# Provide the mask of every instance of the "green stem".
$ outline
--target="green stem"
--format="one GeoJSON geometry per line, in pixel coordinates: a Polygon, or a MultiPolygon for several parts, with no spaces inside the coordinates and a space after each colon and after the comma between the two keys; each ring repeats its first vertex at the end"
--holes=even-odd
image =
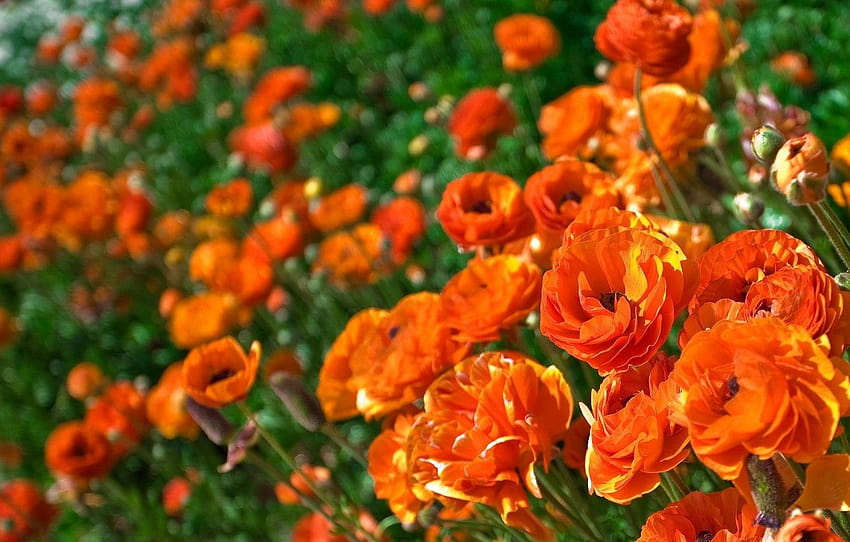
{"type": "Polygon", "coordinates": [[[824,200],[818,203],[833,226],[838,233],[844,243],[844,246],[850,248],[850,232],[840,217],[835,212],[831,206],[824,200]]]}
{"type": "Polygon", "coordinates": [[[678,472],[674,469],[662,474],[662,476],[667,476],[681,494],[684,496],[690,493],[690,489],[687,484],[678,472]]]}
{"type": "Polygon", "coordinates": [[[325,423],[320,430],[339,447],[347,452],[362,466],[366,469],[368,469],[368,462],[365,455],[362,450],[357,447],[348,440],[346,436],[342,434],[336,426],[330,423],[325,423]]]}
{"type": "Polygon", "coordinates": [[[576,488],[575,483],[575,478],[563,463],[558,460],[550,464],[550,470],[561,483],[560,487],[565,491],[568,502],[572,504],[575,508],[577,515],[582,518],[595,537],[600,539],[604,539],[601,533],[598,529],[594,520],[594,516],[588,506],[587,493],[576,488]]]}
{"type": "Polygon", "coordinates": [[[537,477],[542,496],[547,502],[558,510],[558,512],[568,518],[572,525],[578,530],[589,540],[596,542],[601,542],[601,538],[598,538],[590,528],[588,523],[577,514],[572,511],[566,499],[562,498],[549,480],[545,475],[537,477]]]}
{"type": "Polygon", "coordinates": [[[843,264],[845,269],[850,269],[850,250],[843,241],[841,234],[829,218],[825,209],[825,205],[822,201],[816,203],[808,204],[807,206],[815,218],[818,224],[824,232],[838,254],[843,264]]]}

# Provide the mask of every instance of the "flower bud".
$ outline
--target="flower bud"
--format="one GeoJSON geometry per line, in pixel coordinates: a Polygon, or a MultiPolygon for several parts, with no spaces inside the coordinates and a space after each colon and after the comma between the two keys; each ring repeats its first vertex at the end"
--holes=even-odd
{"type": "Polygon", "coordinates": [[[772,126],[768,125],[764,125],[756,129],[751,137],[751,142],[753,153],[757,160],[766,165],[770,165],[773,161],[786,139],[779,130],[772,126]]]}
{"type": "Polygon", "coordinates": [[[828,181],[829,165],[825,147],[821,140],[811,133],[807,133],[802,136],[790,139],[782,146],[776,155],[771,170],[771,180],[775,188],[787,197],[790,202],[795,205],[802,205],[822,201],[826,195],[826,188],[828,181]]]}
{"type": "Polygon", "coordinates": [[[239,431],[230,441],[228,444],[226,463],[218,467],[219,473],[225,473],[230,471],[237,465],[243,461],[249,449],[255,445],[259,437],[258,429],[256,423],[252,420],[248,420],[244,426],[239,431]]]}
{"type": "Polygon", "coordinates": [[[185,407],[188,413],[212,442],[218,445],[223,445],[228,443],[232,438],[234,433],[234,429],[232,425],[218,410],[201,405],[189,397],[186,397],[185,403],[185,407]]]}
{"type": "Polygon", "coordinates": [[[850,291],[850,272],[842,272],[835,276],[834,280],[842,290],[850,291]]]}
{"type": "Polygon", "coordinates": [[[318,431],[326,422],[324,412],[314,394],[308,390],[300,379],[287,373],[277,372],[269,380],[270,387],[282,401],[293,417],[302,427],[312,432],[318,431]]]}
{"type": "Polygon", "coordinates": [[[760,198],[750,193],[740,193],[735,196],[734,201],[737,217],[744,223],[750,225],[754,225],[758,224],[761,217],[765,210],[765,204],[760,198]]]}
{"type": "Polygon", "coordinates": [[[756,519],[756,523],[770,529],[776,529],[780,527],[784,518],[786,501],[782,480],[777,467],[772,459],[762,460],[754,455],[750,455],[746,464],[752,491],[753,499],[759,511],[756,519]]]}

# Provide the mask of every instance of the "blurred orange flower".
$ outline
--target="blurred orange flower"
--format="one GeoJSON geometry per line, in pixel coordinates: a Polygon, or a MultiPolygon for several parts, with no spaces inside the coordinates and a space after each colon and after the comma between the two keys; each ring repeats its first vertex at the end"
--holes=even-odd
{"type": "Polygon", "coordinates": [[[250,210],[253,196],[251,184],[249,180],[244,178],[236,178],[227,183],[216,186],[207,196],[205,202],[207,210],[214,215],[229,218],[238,218],[243,216],[250,210]]]}
{"type": "Polygon", "coordinates": [[[543,138],[541,146],[544,153],[551,161],[564,157],[576,157],[589,160],[595,153],[599,141],[594,138],[605,129],[613,105],[614,97],[608,86],[604,85],[595,86],[577,86],[557,99],[543,106],[537,124],[543,138]]]}
{"type": "Polygon", "coordinates": [[[351,183],[344,186],[322,197],[314,208],[310,212],[310,220],[314,227],[322,232],[328,232],[355,223],[363,217],[366,208],[368,192],[366,188],[360,185],[351,183]]]}
{"type": "Polygon", "coordinates": [[[690,339],[671,376],[683,390],[677,401],[677,422],[687,425],[693,448],[700,460],[724,479],[732,480],[740,476],[746,458],[751,454],[765,460],[778,452],[803,463],[809,462],[825,452],[836,433],[839,418],[850,408],[850,384],[845,373],[845,362],[839,358],[830,359],[803,328],[768,316],[744,322],[724,321],[690,339]]]}
{"type": "Polygon", "coordinates": [[[199,432],[199,427],[189,414],[185,408],[186,394],[182,385],[182,362],[177,362],[168,366],[157,383],[146,396],[146,413],[149,421],[166,439],[173,439],[179,437],[190,439],[196,438],[199,432]]]}
{"type": "Polygon", "coordinates": [[[274,108],[305,92],[310,87],[312,78],[311,72],[305,67],[301,66],[289,66],[275,68],[265,73],[256,84],[252,93],[245,102],[242,110],[247,123],[260,123],[273,117],[274,108]]]}
{"type": "Polygon", "coordinates": [[[300,254],[304,248],[303,235],[303,229],[300,223],[288,219],[281,213],[270,220],[256,223],[252,229],[243,240],[241,250],[243,256],[255,261],[282,261],[300,254]]]}
{"type": "Polygon", "coordinates": [[[455,143],[455,152],[461,159],[474,160],[482,158],[492,150],[500,136],[512,134],[517,124],[516,114],[509,101],[494,88],[487,87],[473,90],[457,103],[448,122],[447,128],[455,143]]]}
{"type": "Polygon", "coordinates": [[[541,271],[535,264],[522,261],[513,255],[498,255],[484,259],[476,258],[469,261],[466,268],[450,279],[443,289],[440,295],[444,323],[455,332],[457,340],[468,342],[488,342],[498,340],[502,331],[513,329],[539,306],[541,283],[541,271]]]}
{"type": "Polygon", "coordinates": [[[293,167],[297,160],[297,152],[294,146],[280,132],[270,120],[259,124],[237,127],[229,136],[229,145],[233,152],[241,154],[249,168],[257,170],[267,169],[274,173],[287,171],[293,167]]]}
{"type": "Polygon", "coordinates": [[[597,494],[613,502],[624,504],[657,488],[662,481],[658,473],[670,471],[689,456],[687,428],[676,425],[669,417],[669,402],[679,390],[669,378],[675,359],[659,352],[654,360],[639,367],[611,374],[605,377],[598,391],[591,391],[591,407],[594,420],[591,426],[586,465],[590,488],[597,494]]]}
{"type": "Polygon", "coordinates": [[[710,225],[702,223],[694,223],[682,221],[659,215],[645,215],[649,220],[681,247],[688,259],[695,261],[716,242],[710,225]]]}
{"type": "Polygon", "coordinates": [[[451,182],[446,186],[436,213],[437,218],[450,238],[463,248],[499,245],[528,236],[534,231],[534,217],[524,202],[521,189],[510,177],[493,172],[479,172],[467,174],[451,182]]]}
{"type": "Polygon", "coordinates": [[[677,315],[688,304],[698,279],[694,264],[672,240],[660,233],[613,227],[584,233],[562,248],[555,257],[554,267],[543,275],[540,332],[572,355],[587,363],[604,375],[644,363],[653,357],[664,343],[677,315]]]}
{"type": "Polygon", "coordinates": [[[527,181],[524,190],[525,201],[540,226],[560,234],[573,220],[580,210],[588,208],[596,209],[620,206],[620,198],[614,186],[614,178],[591,163],[577,160],[563,160],[536,172],[527,181]]]}
{"type": "Polygon", "coordinates": [[[327,273],[329,282],[339,287],[345,287],[375,282],[389,261],[386,246],[385,236],[377,225],[365,223],[357,226],[350,232],[342,231],[331,235],[320,243],[317,256],[312,265],[312,273],[327,273]]]}
{"type": "Polygon", "coordinates": [[[695,150],[705,146],[705,132],[709,125],[714,122],[714,116],[706,99],[700,95],[689,92],[677,84],[663,84],[654,86],[642,93],[646,116],[647,129],[651,134],[657,148],[669,165],[675,167],[686,163],[690,154],[695,150]]]}
{"type": "Polygon", "coordinates": [[[390,243],[390,252],[393,262],[398,265],[404,263],[417,240],[425,234],[426,220],[426,212],[421,202],[413,198],[407,197],[398,197],[375,209],[372,214],[370,221],[379,227],[390,243]]]}
{"type": "Polygon", "coordinates": [[[275,494],[279,502],[283,504],[302,504],[302,495],[309,498],[314,498],[315,494],[309,484],[320,487],[327,486],[332,477],[330,470],[325,467],[306,464],[299,467],[299,471],[294,471],[290,476],[289,483],[280,482],[275,485],[275,494]],[[310,483],[306,482],[309,478],[310,483]]]}
{"type": "Polygon", "coordinates": [[[172,312],[169,322],[169,329],[172,340],[179,348],[190,348],[202,343],[218,338],[226,334],[236,325],[238,317],[238,307],[236,298],[230,292],[208,292],[186,298],[177,303],[172,312]],[[204,315],[200,319],[197,315],[204,315]]]}
{"type": "Polygon", "coordinates": [[[503,66],[510,71],[524,71],[535,67],[557,54],[560,47],[560,36],[557,29],[547,18],[528,14],[515,14],[499,21],[494,28],[494,34],[496,42],[502,52],[503,66]]]}
{"type": "Polygon", "coordinates": [[[594,38],[597,49],[608,58],[617,62],[631,62],[647,74],[660,76],[672,73],[684,66],[688,61],[691,51],[688,39],[692,25],[692,18],[688,11],[673,0],[618,0],[609,10],[604,21],[597,27],[594,38]]]}
{"type": "Polygon", "coordinates": [[[745,501],[736,488],[728,488],[722,491],[711,493],[692,492],[682,499],[651,515],[641,530],[641,535],[637,542],[679,542],[683,540],[714,540],[720,542],[758,542],[762,540],[764,528],[755,524],[757,509],[745,501]]]}
{"type": "Polygon", "coordinates": [[[69,372],[66,379],[66,388],[70,396],[78,400],[85,400],[89,398],[97,396],[108,381],[108,379],[96,364],[89,362],[81,362],[73,367],[69,372]]]}
{"type": "Polygon", "coordinates": [[[808,56],[798,51],[787,51],[770,60],[770,66],[773,71],[796,85],[804,87],[810,87],[817,82],[817,76],[812,68],[810,60],[808,56]]]}
{"type": "Polygon", "coordinates": [[[219,289],[223,287],[226,268],[237,258],[239,251],[239,246],[237,242],[228,238],[217,238],[198,244],[193,251],[189,263],[189,274],[192,279],[203,283],[209,287],[219,289]]]}
{"type": "Polygon", "coordinates": [[[117,458],[112,452],[110,443],[102,434],[89,427],[83,421],[73,421],[58,425],[49,435],[45,444],[45,461],[49,469],[58,475],[70,477],[84,482],[91,479],[100,478],[108,474],[117,458]]]}
{"type": "Polygon", "coordinates": [[[248,394],[254,382],[259,365],[261,350],[259,342],[253,342],[247,355],[236,340],[229,336],[218,340],[201,345],[191,350],[182,365],[182,382],[184,390],[194,400],[202,405],[212,408],[220,408],[245,398],[248,394]]]}
{"type": "Polygon", "coordinates": [[[25,542],[44,538],[50,530],[59,513],[59,509],[48,501],[39,489],[33,482],[23,479],[13,479],[5,482],[0,487],[0,522],[3,526],[0,535],[1,542],[25,542]]]}
{"type": "Polygon", "coordinates": [[[843,538],[835,534],[832,530],[830,520],[821,515],[796,513],[792,515],[782,526],[776,536],[776,542],[842,542],[843,538]]]}
{"type": "Polygon", "coordinates": [[[181,475],[170,479],[163,488],[162,493],[162,503],[164,512],[171,517],[178,516],[182,513],[192,493],[193,485],[191,481],[181,475]]]}
{"type": "Polygon", "coordinates": [[[111,384],[89,407],[86,413],[85,422],[89,427],[106,437],[112,445],[113,455],[122,456],[130,452],[141,440],[146,435],[149,425],[145,409],[145,398],[130,381],[122,380],[111,384]]]}

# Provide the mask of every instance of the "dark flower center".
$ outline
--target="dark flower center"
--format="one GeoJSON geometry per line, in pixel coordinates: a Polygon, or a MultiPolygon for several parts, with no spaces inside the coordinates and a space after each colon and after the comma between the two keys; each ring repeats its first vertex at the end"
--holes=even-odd
{"type": "Polygon", "coordinates": [[[236,374],[238,372],[231,369],[222,369],[213,374],[210,379],[209,385],[211,385],[226,379],[236,374]]]}
{"type": "Polygon", "coordinates": [[[725,402],[726,401],[730,400],[737,395],[740,390],[740,386],[736,376],[732,376],[727,383],[727,389],[724,398],[725,402]]]}
{"type": "Polygon", "coordinates": [[[480,214],[488,214],[492,212],[491,202],[486,200],[478,200],[469,208],[469,212],[480,214]]]}
{"type": "Polygon", "coordinates": [[[559,203],[563,204],[567,202],[573,202],[580,203],[582,199],[581,195],[575,191],[569,191],[563,194],[559,203]]]}
{"type": "Polygon", "coordinates": [[[609,311],[614,312],[615,307],[618,300],[622,297],[624,297],[624,294],[619,292],[607,292],[609,293],[604,293],[598,298],[602,306],[609,311]]]}
{"type": "Polygon", "coordinates": [[[400,326],[392,326],[388,331],[388,335],[391,340],[394,339],[397,334],[400,330],[400,326]]]}
{"type": "Polygon", "coordinates": [[[715,534],[708,531],[702,531],[700,532],[699,532],[695,542],[709,542],[714,539],[715,534]]]}

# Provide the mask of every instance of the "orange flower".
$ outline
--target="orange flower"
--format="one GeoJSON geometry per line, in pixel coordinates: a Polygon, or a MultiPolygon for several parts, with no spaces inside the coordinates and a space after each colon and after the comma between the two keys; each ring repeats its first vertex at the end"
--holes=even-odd
{"type": "Polygon", "coordinates": [[[659,353],[654,361],[641,366],[608,375],[603,381],[598,391],[591,391],[592,421],[586,465],[590,487],[596,494],[618,504],[627,504],[632,500],[657,488],[661,481],[659,473],[671,470],[689,455],[687,429],[673,423],[669,416],[669,402],[679,390],[669,378],[675,359],[659,353]]]}
{"type": "Polygon", "coordinates": [[[555,257],[554,267],[543,275],[540,332],[572,355],[588,363],[604,375],[644,363],[653,357],[666,340],[677,314],[687,305],[697,281],[695,266],[672,240],[659,233],[615,227],[587,232],[563,247],[555,257]]]}
{"type": "Polygon", "coordinates": [[[363,8],[365,12],[371,15],[380,15],[390,10],[395,4],[397,0],[363,0],[363,8]]]}
{"type": "Polygon", "coordinates": [[[822,141],[810,132],[798,137],[792,138],[786,141],[777,153],[770,171],[770,177],[774,187],[788,199],[793,205],[800,205],[822,201],[826,195],[826,187],[828,183],[829,164],[826,149],[822,141]]]}
{"type": "Polygon", "coordinates": [[[23,261],[24,257],[24,246],[20,235],[8,235],[0,237],[0,271],[5,272],[13,271],[19,268],[23,261]]]}
{"type": "Polygon", "coordinates": [[[246,121],[250,124],[256,124],[261,123],[272,118],[276,107],[303,93],[310,87],[312,76],[308,69],[302,66],[287,66],[270,70],[263,75],[254,87],[254,91],[245,102],[242,110],[246,121]]]}
{"type": "Polygon", "coordinates": [[[412,425],[419,414],[416,410],[409,413],[400,413],[390,424],[386,424],[381,434],[377,436],[370,446],[368,454],[368,471],[374,481],[375,497],[387,500],[390,508],[403,524],[415,524],[418,513],[429,503],[421,501],[412,491],[407,460],[408,437],[412,425]]]}
{"type": "Polygon", "coordinates": [[[762,540],[764,528],[755,524],[757,511],[754,506],[748,504],[735,488],[729,488],[722,491],[711,493],[692,492],[682,499],[651,515],[643,527],[638,542],[679,542],[683,540],[730,542],[758,542],[762,540]]]}
{"type": "Polygon", "coordinates": [[[817,75],[813,70],[808,56],[802,53],[795,51],[787,51],[779,55],[771,60],[770,66],[773,71],[796,85],[804,87],[810,87],[817,82],[817,75]]]}
{"type": "Polygon", "coordinates": [[[303,250],[303,228],[298,222],[284,218],[284,214],[280,214],[268,221],[256,223],[252,229],[244,239],[242,243],[242,256],[255,261],[282,261],[294,256],[298,256],[303,250]]]}
{"type": "Polygon", "coordinates": [[[192,279],[202,282],[211,288],[222,288],[226,268],[236,260],[239,252],[239,246],[236,241],[226,238],[218,238],[198,244],[193,252],[189,262],[189,274],[192,279]]]}
{"type": "Polygon", "coordinates": [[[227,183],[215,187],[207,196],[205,202],[207,210],[214,215],[229,218],[238,218],[243,216],[251,209],[252,195],[252,188],[249,180],[244,178],[236,178],[227,183]]]}
{"type": "Polygon", "coordinates": [[[37,486],[32,481],[21,479],[15,479],[4,482],[0,489],[0,524],[4,525],[0,531],[0,542],[24,542],[44,538],[50,530],[59,513],[57,507],[46,500],[37,486]]]}
{"type": "Polygon", "coordinates": [[[247,77],[251,75],[266,49],[266,42],[264,38],[245,32],[232,35],[227,38],[226,42],[214,45],[208,51],[203,62],[209,68],[221,68],[233,75],[239,77],[247,77]]]}
{"type": "Polygon", "coordinates": [[[273,375],[279,372],[295,376],[299,376],[303,374],[304,370],[304,363],[298,354],[293,350],[281,348],[276,350],[270,354],[263,366],[263,377],[265,381],[269,381],[273,375]]]}
{"type": "Polygon", "coordinates": [[[681,419],[676,421],[687,425],[693,448],[700,460],[724,479],[732,480],[740,476],[746,459],[751,453],[765,460],[778,452],[804,463],[809,462],[825,452],[836,432],[839,417],[850,408],[850,384],[844,372],[845,362],[838,358],[830,359],[801,327],[788,324],[774,317],[763,317],[744,322],[725,321],[693,337],[686,345],[671,377],[684,389],[679,398],[681,419]]]}
{"type": "Polygon", "coordinates": [[[315,495],[310,485],[321,487],[327,486],[331,479],[331,471],[325,467],[319,466],[307,465],[300,466],[298,471],[293,472],[290,476],[289,483],[280,482],[275,485],[275,494],[279,502],[283,504],[298,504],[302,503],[302,495],[313,499],[315,495]]]}
{"type": "Polygon", "coordinates": [[[751,285],[761,280],[787,265],[810,265],[823,269],[820,260],[811,248],[801,241],[786,233],[778,230],[745,230],[732,234],[722,241],[708,249],[698,260],[699,284],[689,308],[691,314],[703,303],[715,301],[726,298],[736,301],[743,302],[751,285]]]}
{"type": "Polygon", "coordinates": [[[577,471],[587,480],[586,459],[590,434],[590,426],[587,420],[581,414],[572,420],[564,439],[563,450],[561,458],[566,466],[577,471]]]}
{"type": "Polygon", "coordinates": [[[212,408],[219,408],[244,399],[248,394],[254,382],[259,364],[261,349],[259,342],[254,341],[247,356],[237,341],[230,336],[193,348],[184,361],[182,368],[182,382],[184,390],[194,400],[202,405],[212,408]]]}
{"type": "Polygon", "coordinates": [[[451,182],[446,186],[436,213],[437,218],[450,238],[463,248],[498,245],[525,237],[534,232],[534,217],[524,203],[520,187],[509,177],[493,172],[468,173],[451,182]]]}
{"type": "Polygon", "coordinates": [[[711,328],[720,321],[727,320],[744,321],[746,318],[743,303],[726,298],[715,302],[707,302],[700,305],[688,317],[684,322],[678,338],[678,343],[680,348],[684,348],[691,338],[700,332],[711,328]]]}
{"type": "Polygon", "coordinates": [[[182,362],[177,362],[168,366],[161,376],[159,381],[146,396],[146,412],[148,420],[166,439],[173,439],[179,437],[190,439],[196,438],[199,432],[198,424],[191,418],[185,407],[186,395],[182,385],[182,362]]]}
{"type": "Polygon", "coordinates": [[[642,94],[646,115],[647,128],[664,159],[673,167],[687,163],[690,152],[705,146],[705,132],[708,126],[714,122],[714,117],[707,101],[701,95],[689,92],[679,85],[673,84],[663,84],[652,87],[642,94]]]}
{"type": "Polygon", "coordinates": [[[551,161],[564,157],[577,157],[589,160],[595,153],[593,138],[604,130],[611,112],[613,97],[609,87],[602,85],[596,86],[577,86],[554,101],[543,106],[537,125],[543,137],[542,150],[551,161]]]}
{"type": "Polygon", "coordinates": [[[55,108],[57,98],[56,89],[52,84],[46,81],[40,81],[28,86],[26,93],[27,109],[30,114],[37,116],[45,115],[55,108]]]}
{"type": "Polygon", "coordinates": [[[594,38],[597,49],[608,58],[617,62],[631,62],[647,74],[660,76],[672,73],[684,66],[688,61],[691,50],[688,39],[692,25],[692,19],[688,11],[673,0],[618,0],[609,10],[604,21],[597,27],[594,38]]]}
{"type": "Polygon", "coordinates": [[[115,456],[124,456],[137,445],[148,431],[148,422],[145,410],[145,398],[135,387],[131,382],[125,380],[113,383],[87,410],[85,420],[86,425],[106,437],[112,445],[112,451],[115,456]]]}
{"type": "Polygon", "coordinates": [[[97,171],[87,171],[78,176],[66,189],[63,200],[62,230],[73,239],[88,240],[97,240],[106,238],[112,231],[116,208],[118,204],[116,196],[105,174],[97,171]]]}
{"type": "Polygon", "coordinates": [[[182,299],[174,308],[169,321],[169,330],[173,341],[179,348],[190,348],[202,343],[221,337],[230,331],[237,324],[238,308],[236,299],[231,293],[223,292],[209,292],[182,299]],[[203,319],[197,316],[203,314],[203,319]]]}
{"type": "MultiPolygon", "coordinates": [[[[322,515],[312,512],[297,521],[292,530],[290,542],[347,542],[353,539],[359,542],[366,542],[370,540],[362,532],[356,531],[344,534],[335,534],[335,526],[322,515]]],[[[367,511],[361,510],[358,515],[358,520],[360,528],[373,535],[372,540],[376,539],[380,542],[386,542],[386,538],[377,531],[377,522],[367,511]]]]}
{"type": "Polygon", "coordinates": [[[436,376],[462,358],[469,351],[469,345],[454,337],[444,322],[439,294],[422,292],[404,297],[396,305],[372,330],[364,339],[363,347],[354,352],[351,366],[362,368],[360,373],[355,372],[352,377],[358,382],[356,403],[358,410],[368,419],[382,417],[420,398],[436,376]]]}
{"type": "Polygon", "coordinates": [[[73,398],[81,401],[95,396],[99,394],[102,387],[106,384],[108,380],[98,366],[90,362],[81,362],[73,367],[68,374],[66,381],[66,387],[69,394],[73,398]]]}
{"type": "Polygon", "coordinates": [[[440,296],[443,314],[443,322],[451,329],[457,332],[457,340],[468,342],[487,342],[499,340],[501,330],[511,330],[521,322],[539,305],[541,284],[541,271],[534,263],[527,263],[512,255],[499,255],[483,259],[475,258],[469,261],[466,268],[454,276],[445,286],[440,296]]]}
{"type": "Polygon", "coordinates": [[[174,211],[163,214],[156,222],[153,229],[156,240],[164,247],[169,247],[182,240],[188,228],[190,215],[185,211],[174,211]]]}
{"type": "Polygon", "coordinates": [[[388,311],[370,308],[356,313],[348,322],[345,328],[337,337],[325,357],[319,373],[319,381],[316,393],[328,421],[339,421],[358,415],[356,399],[360,378],[366,368],[356,364],[366,360],[367,356],[356,356],[358,350],[365,349],[366,339],[377,330],[379,323],[385,319],[388,311]]]}
{"type": "Polygon", "coordinates": [[[74,115],[77,125],[77,141],[83,141],[89,134],[90,129],[107,125],[112,114],[123,106],[119,85],[114,81],[95,78],[90,78],[78,83],[74,95],[74,115]]]}
{"type": "Polygon", "coordinates": [[[831,523],[829,519],[819,515],[798,513],[792,515],[790,519],[783,524],[776,536],[776,542],[841,542],[844,540],[834,533],[831,528],[831,523]]]}
{"type": "Polygon", "coordinates": [[[83,481],[102,477],[109,473],[117,457],[112,452],[109,441],[101,434],[79,420],[62,424],[56,427],[48,437],[45,446],[45,461],[49,469],[58,475],[66,476],[83,481]]]}
{"type": "Polygon", "coordinates": [[[447,128],[455,142],[455,152],[462,159],[473,160],[482,158],[492,150],[500,136],[512,134],[517,124],[516,114],[510,103],[494,88],[487,88],[473,89],[456,105],[448,122],[447,128]]]}
{"type": "Polygon", "coordinates": [[[426,221],[425,210],[421,202],[413,198],[407,197],[398,197],[372,211],[371,222],[379,227],[384,234],[389,239],[391,247],[390,251],[392,260],[396,264],[402,264],[406,259],[416,241],[425,233],[426,221]]]}
{"type": "Polygon", "coordinates": [[[658,215],[645,215],[648,219],[664,233],[680,246],[689,259],[695,261],[710,247],[716,242],[710,225],[701,223],[693,223],[681,221],[658,215]]]}
{"type": "Polygon", "coordinates": [[[366,208],[368,194],[367,189],[360,185],[352,183],[344,186],[321,198],[316,207],[310,211],[310,220],[314,227],[323,233],[338,229],[356,222],[362,218],[366,208]]]}
{"type": "Polygon", "coordinates": [[[506,523],[527,531],[540,540],[552,540],[552,535],[531,512],[527,491],[539,498],[540,494],[533,468],[538,461],[546,469],[552,457],[553,444],[565,437],[573,406],[569,389],[560,372],[554,367],[545,368],[520,354],[489,352],[468,358],[436,380],[429,388],[425,397],[425,411],[412,426],[409,438],[408,463],[415,491],[420,498],[435,496],[448,505],[457,508],[456,501],[480,503],[495,508],[506,523]]]}
{"type": "Polygon", "coordinates": [[[293,167],[297,160],[297,153],[294,147],[279,131],[270,120],[260,124],[237,127],[230,135],[229,140],[230,148],[235,152],[241,154],[248,167],[256,170],[267,169],[274,173],[287,171],[293,167]]]}
{"type": "Polygon", "coordinates": [[[535,67],[556,54],[560,47],[560,36],[556,28],[547,18],[534,15],[522,14],[515,14],[499,21],[494,28],[494,34],[496,42],[502,52],[502,58],[505,69],[511,71],[524,71],[535,67]]]}
{"type": "Polygon", "coordinates": [[[589,208],[596,209],[620,206],[620,198],[614,187],[614,178],[591,163],[577,160],[564,160],[540,170],[529,178],[524,189],[525,201],[540,226],[559,234],[571,223],[580,210],[589,208]]]}
{"type": "Polygon", "coordinates": [[[329,281],[339,287],[344,287],[375,282],[386,267],[387,258],[385,252],[386,244],[384,235],[378,226],[371,224],[360,224],[350,232],[338,232],[324,239],[319,246],[318,254],[312,265],[312,273],[327,273],[329,281]]]}
{"type": "Polygon", "coordinates": [[[191,481],[181,476],[177,476],[169,480],[162,489],[162,501],[163,509],[167,515],[173,517],[181,514],[191,496],[193,485],[191,481]]]}

